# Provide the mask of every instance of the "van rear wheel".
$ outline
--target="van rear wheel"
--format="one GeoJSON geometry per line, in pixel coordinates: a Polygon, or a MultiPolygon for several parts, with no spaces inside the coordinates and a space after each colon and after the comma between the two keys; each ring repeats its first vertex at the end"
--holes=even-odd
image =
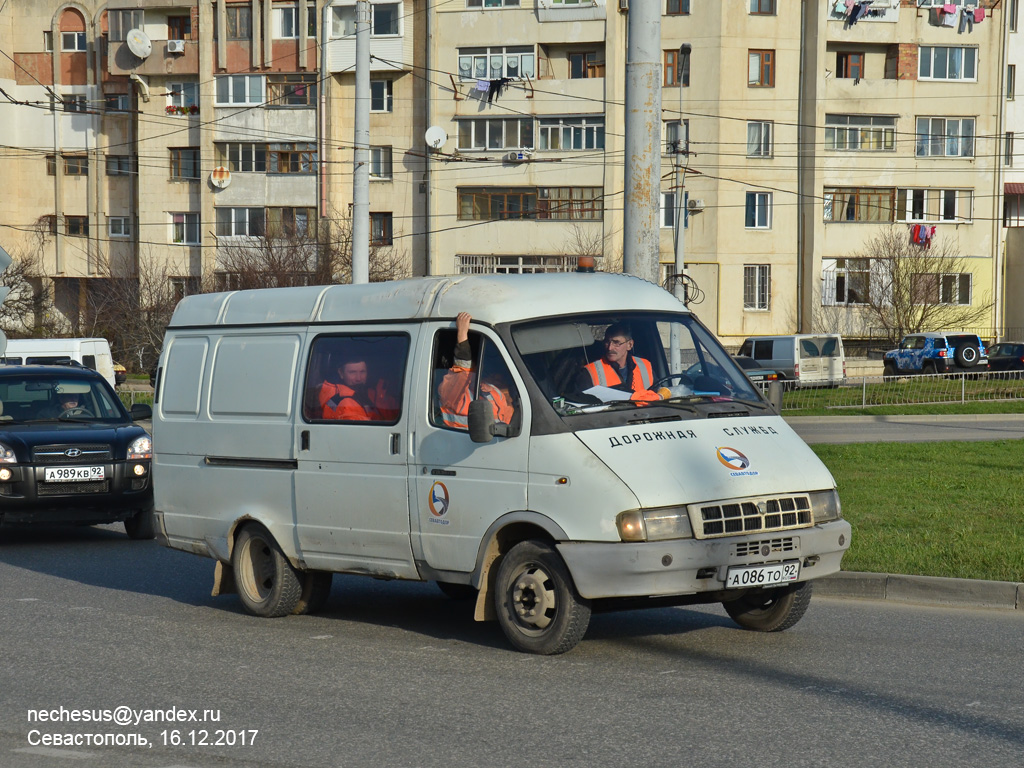
{"type": "Polygon", "coordinates": [[[332,588],[333,572],[309,570],[299,573],[302,589],[298,603],[291,613],[295,615],[315,614],[321,611],[328,599],[332,588]]]}
{"type": "Polygon", "coordinates": [[[259,524],[252,523],[245,526],[238,536],[232,554],[232,564],[239,596],[246,610],[255,615],[270,618],[290,615],[298,606],[303,590],[298,576],[267,529],[259,524]]]}
{"type": "Polygon", "coordinates": [[[551,545],[529,539],[516,545],[501,559],[496,580],[495,601],[499,622],[507,638],[520,651],[544,655],[560,654],[572,649],[582,638],[588,626],[591,612],[589,601],[578,594],[563,560],[551,545]]]}
{"type": "Polygon", "coordinates": [[[767,632],[779,632],[790,628],[800,620],[808,608],[813,590],[811,581],[780,588],[751,590],[740,597],[723,603],[725,610],[734,621],[745,629],[767,632]]]}

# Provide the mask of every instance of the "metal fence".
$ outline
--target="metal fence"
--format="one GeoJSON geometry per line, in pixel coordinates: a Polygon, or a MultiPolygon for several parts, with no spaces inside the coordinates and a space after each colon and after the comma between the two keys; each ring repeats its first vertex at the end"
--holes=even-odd
{"type": "Polygon", "coordinates": [[[128,408],[137,403],[152,405],[154,394],[152,391],[138,391],[122,389],[118,389],[117,393],[122,403],[128,408]]]}
{"type": "Polygon", "coordinates": [[[878,406],[1024,400],[1024,371],[994,372],[904,376],[872,376],[847,378],[843,384],[832,388],[801,387],[793,386],[796,382],[785,382],[786,387],[783,396],[783,411],[819,409],[868,408],[878,406]]]}

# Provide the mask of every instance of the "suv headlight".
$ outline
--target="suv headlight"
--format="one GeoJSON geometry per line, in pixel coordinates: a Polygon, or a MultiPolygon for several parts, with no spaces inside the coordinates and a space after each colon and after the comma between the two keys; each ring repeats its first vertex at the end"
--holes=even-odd
{"type": "Polygon", "coordinates": [[[17,459],[14,450],[5,444],[0,443],[0,463],[7,464],[17,464],[17,459]]]}
{"type": "Polygon", "coordinates": [[[811,505],[813,522],[816,524],[836,520],[842,518],[840,500],[837,492],[834,490],[812,492],[808,494],[811,505]]]}
{"type": "Polygon", "coordinates": [[[127,460],[151,459],[153,450],[152,440],[147,434],[136,439],[129,444],[127,451],[127,460]]]}
{"type": "Polygon", "coordinates": [[[667,507],[647,510],[630,510],[619,514],[615,520],[621,540],[632,542],[692,538],[692,530],[686,507],[667,507]]]}

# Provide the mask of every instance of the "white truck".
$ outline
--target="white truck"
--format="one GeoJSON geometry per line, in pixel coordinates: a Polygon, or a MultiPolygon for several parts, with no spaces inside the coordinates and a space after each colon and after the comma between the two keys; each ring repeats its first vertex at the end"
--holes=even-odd
{"type": "Polygon", "coordinates": [[[812,580],[838,571],[851,535],[829,471],[758,393],[715,338],[676,298],[653,284],[623,274],[573,274],[437,277],[376,284],[274,289],[189,296],[178,305],[165,336],[154,403],[154,479],[157,537],[164,545],[216,559],[214,594],[237,591],[247,611],[268,617],[316,611],[329,596],[332,572],[436,582],[449,595],[474,596],[477,620],[497,619],[510,642],[520,650],[544,654],[566,652],[582,639],[593,607],[636,606],[636,597],[655,605],[719,602],[740,626],[763,631],[783,630],[797,622],[809,604],[812,580]],[[580,385],[583,367],[602,357],[605,330],[631,328],[632,354],[650,362],[654,380],[643,401],[612,387],[580,385]],[[456,317],[471,314],[468,339],[458,345],[456,317]],[[450,383],[466,384],[462,406],[453,405],[450,383]]]}

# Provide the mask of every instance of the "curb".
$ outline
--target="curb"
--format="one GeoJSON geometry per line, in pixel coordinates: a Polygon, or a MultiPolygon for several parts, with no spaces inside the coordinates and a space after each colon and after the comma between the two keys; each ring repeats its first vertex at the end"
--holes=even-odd
{"type": "Polygon", "coordinates": [[[956,607],[972,607],[1011,610],[1024,610],[1024,583],[1005,582],[939,577],[884,574],[842,571],[835,574],[815,580],[815,595],[831,598],[849,598],[923,604],[956,607]]]}
{"type": "Polygon", "coordinates": [[[839,416],[787,416],[783,413],[783,417],[786,422],[791,424],[808,423],[831,424],[858,423],[876,423],[880,422],[920,424],[935,423],[966,423],[989,420],[995,417],[1002,421],[1015,422],[1024,420],[1024,413],[988,414],[954,414],[944,415],[938,414],[916,415],[861,415],[839,416]]]}

